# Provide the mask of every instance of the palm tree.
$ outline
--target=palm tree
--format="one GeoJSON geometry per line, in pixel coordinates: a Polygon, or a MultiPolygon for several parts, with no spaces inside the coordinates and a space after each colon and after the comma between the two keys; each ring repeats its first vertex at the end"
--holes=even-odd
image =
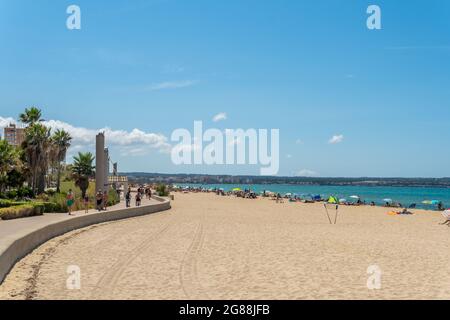
{"type": "Polygon", "coordinates": [[[72,168],[72,173],[75,180],[75,185],[79,187],[82,193],[82,197],[84,198],[87,190],[89,186],[89,178],[93,176],[95,167],[93,164],[95,158],[91,152],[83,153],[79,152],[78,155],[74,157],[74,162],[72,168]]]}
{"type": "Polygon", "coordinates": [[[31,125],[36,123],[41,120],[42,113],[41,110],[35,107],[31,107],[30,109],[26,108],[24,113],[20,114],[19,117],[20,121],[25,124],[31,125]]]}
{"type": "Polygon", "coordinates": [[[25,139],[23,147],[24,147],[27,162],[31,172],[31,185],[33,192],[37,191],[39,194],[45,191],[45,176],[47,172],[49,160],[48,153],[50,146],[50,129],[39,123],[34,122],[25,129],[25,139]]]}
{"type": "Polygon", "coordinates": [[[53,156],[56,163],[57,169],[57,192],[60,192],[61,168],[62,167],[61,163],[65,160],[68,148],[70,147],[72,138],[69,133],[63,130],[58,129],[53,135],[51,139],[54,152],[53,156]]]}

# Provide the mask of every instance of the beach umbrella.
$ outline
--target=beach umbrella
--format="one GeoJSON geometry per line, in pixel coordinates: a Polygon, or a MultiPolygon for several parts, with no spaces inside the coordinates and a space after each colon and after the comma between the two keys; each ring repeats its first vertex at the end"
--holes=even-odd
{"type": "Polygon", "coordinates": [[[387,203],[393,202],[393,200],[389,198],[383,199],[384,202],[389,202],[387,203]]]}
{"type": "Polygon", "coordinates": [[[233,191],[237,192],[235,191],[241,191],[241,188],[235,188],[231,190],[233,191]]]}
{"type": "Polygon", "coordinates": [[[350,195],[350,198],[355,199],[360,199],[360,197],[356,195],[352,195],[351,197],[350,195]]]}
{"type": "Polygon", "coordinates": [[[286,193],[285,196],[290,197],[292,196],[292,193],[286,193]]]}
{"type": "Polygon", "coordinates": [[[332,204],[336,204],[340,201],[335,197],[333,196],[330,196],[328,200],[328,203],[332,204]]]}
{"type": "Polygon", "coordinates": [[[339,199],[339,203],[344,203],[348,201],[344,198],[345,199],[339,199]]]}
{"type": "Polygon", "coordinates": [[[422,202],[422,204],[429,205],[437,205],[441,202],[438,200],[426,200],[422,202]]]}

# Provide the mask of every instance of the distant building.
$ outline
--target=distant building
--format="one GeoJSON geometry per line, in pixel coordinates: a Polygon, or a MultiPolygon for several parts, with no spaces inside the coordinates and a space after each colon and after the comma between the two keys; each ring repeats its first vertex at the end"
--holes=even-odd
{"type": "Polygon", "coordinates": [[[25,129],[21,128],[19,128],[14,124],[10,124],[9,127],[5,127],[4,130],[4,139],[11,145],[16,146],[20,146],[24,140],[25,138],[25,129]]]}

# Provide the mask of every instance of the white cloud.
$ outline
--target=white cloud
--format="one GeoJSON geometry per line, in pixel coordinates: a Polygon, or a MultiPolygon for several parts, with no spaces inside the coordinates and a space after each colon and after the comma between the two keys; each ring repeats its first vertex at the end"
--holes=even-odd
{"type": "MultiPolygon", "coordinates": [[[[72,145],[71,149],[80,150],[83,146],[91,148],[95,143],[95,137],[100,132],[104,132],[106,136],[106,143],[108,146],[135,147],[155,149],[166,153],[170,152],[171,146],[168,142],[168,138],[161,134],[145,132],[138,129],[134,129],[130,131],[120,130],[114,130],[108,127],[99,129],[90,129],[82,127],[77,127],[62,121],[56,120],[49,120],[49,121],[42,122],[53,130],[63,129],[69,133],[72,137],[72,145]]],[[[9,125],[9,123],[16,123],[15,119],[0,117],[0,127],[4,127],[9,125]]]]}
{"type": "Polygon", "coordinates": [[[59,129],[63,129],[68,132],[69,132],[73,139],[73,143],[83,143],[81,144],[92,143],[95,141],[95,136],[100,132],[104,132],[107,140],[107,144],[123,146],[127,146],[135,144],[140,145],[144,145],[159,149],[170,148],[170,144],[167,142],[167,138],[164,135],[155,133],[148,133],[136,128],[130,131],[120,130],[114,130],[108,127],[99,129],[89,129],[81,127],[76,127],[67,123],[57,120],[50,120],[43,123],[54,130],[59,129]]]}
{"type": "Polygon", "coordinates": [[[223,112],[222,112],[218,114],[213,117],[213,121],[216,122],[222,121],[227,119],[227,114],[223,112]]]}
{"type": "Polygon", "coordinates": [[[337,144],[342,142],[344,138],[345,137],[341,134],[342,135],[335,135],[327,142],[330,144],[337,144]]]}
{"type": "Polygon", "coordinates": [[[308,169],[303,169],[299,171],[294,175],[301,177],[314,177],[320,175],[316,172],[308,169]]]}
{"type": "Polygon", "coordinates": [[[296,144],[300,144],[299,145],[304,143],[301,139],[297,139],[296,142],[296,144]]]}
{"type": "Polygon", "coordinates": [[[289,159],[293,157],[292,156],[291,154],[287,154],[286,157],[287,158],[289,159]]]}
{"type": "Polygon", "coordinates": [[[121,156],[143,156],[147,155],[149,151],[148,148],[137,146],[139,147],[125,147],[121,148],[120,153],[121,156]]]}
{"type": "Polygon", "coordinates": [[[148,88],[152,91],[155,91],[171,89],[176,89],[189,87],[194,85],[198,82],[197,81],[189,80],[186,80],[182,81],[170,81],[158,83],[152,85],[148,88]]]}
{"type": "Polygon", "coordinates": [[[0,128],[2,129],[9,126],[11,124],[15,124],[17,123],[16,120],[10,117],[6,118],[4,118],[0,116],[0,128]]]}

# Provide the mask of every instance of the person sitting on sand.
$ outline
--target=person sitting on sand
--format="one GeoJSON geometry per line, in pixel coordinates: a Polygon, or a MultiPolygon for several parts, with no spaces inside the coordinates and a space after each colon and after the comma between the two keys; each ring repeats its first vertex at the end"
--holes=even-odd
{"type": "Polygon", "coordinates": [[[409,211],[405,208],[401,211],[397,212],[397,214],[404,215],[409,215],[413,214],[413,213],[409,211]]]}

